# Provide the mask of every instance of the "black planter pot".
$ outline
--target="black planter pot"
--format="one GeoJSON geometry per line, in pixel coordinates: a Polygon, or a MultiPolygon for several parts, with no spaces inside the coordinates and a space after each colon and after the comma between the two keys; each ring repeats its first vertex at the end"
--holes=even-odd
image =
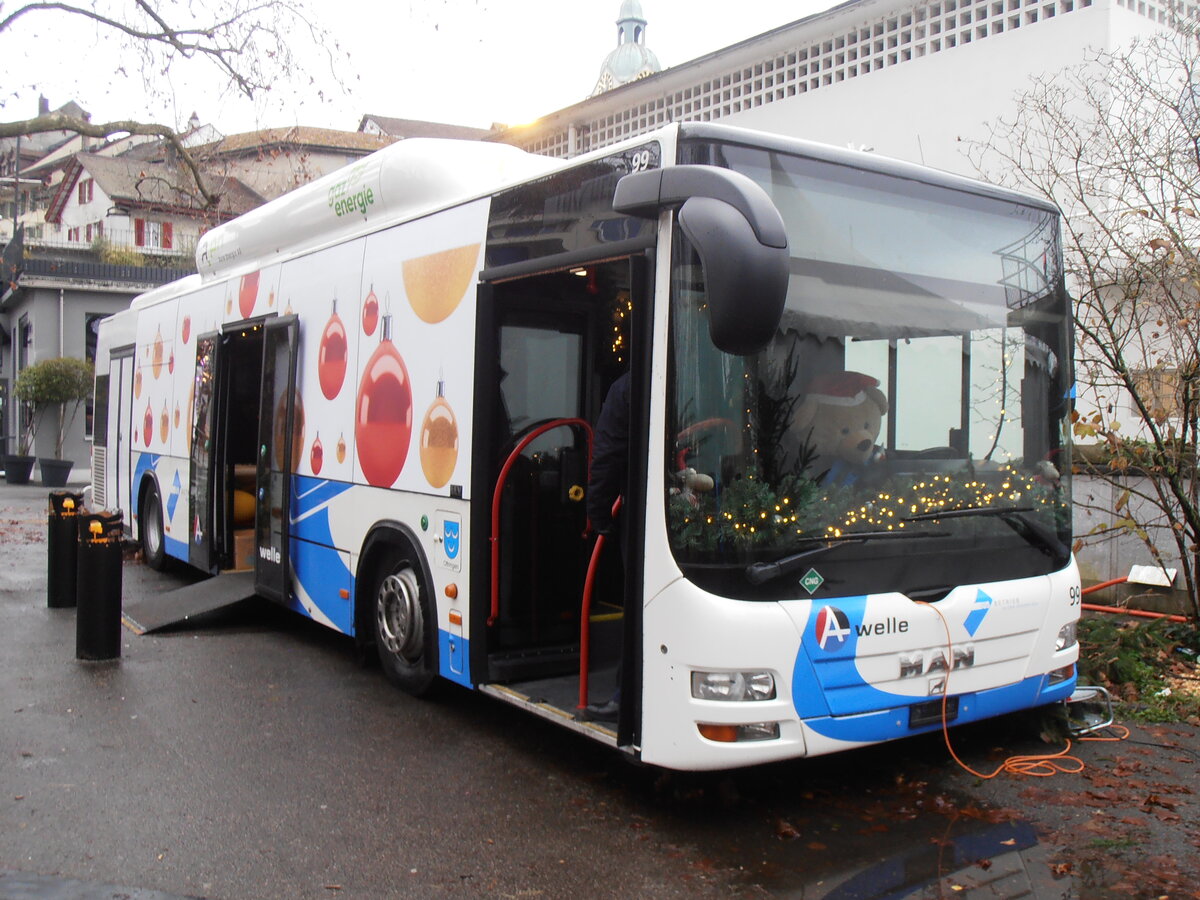
{"type": "Polygon", "coordinates": [[[44,486],[55,487],[60,487],[64,486],[74,465],[73,461],[47,458],[39,458],[38,462],[41,474],[41,481],[44,486]]]}
{"type": "Polygon", "coordinates": [[[28,484],[30,480],[33,467],[36,460],[34,456],[16,455],[11,454],[5,456],[5,478],[7,483],[15,485],[28,484]]]}

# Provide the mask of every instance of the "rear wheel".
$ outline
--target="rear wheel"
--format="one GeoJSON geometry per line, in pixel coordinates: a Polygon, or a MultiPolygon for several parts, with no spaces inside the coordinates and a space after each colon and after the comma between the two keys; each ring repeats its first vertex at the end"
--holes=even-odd
{"type": "Polygon", "coordinates": [[[139,516],[141,547],[144,560],[149,567],[157,571],[162,571],[166,566],[164,531],[164,523],[160,498],[156,486],[151,483],[144,493],[139,516]]]}
{"type": "Polygon", "coordinates": [[[437,670],[436,624],[422,573],[411,558],[398,550],[388,550],[388,556],[380,567],[373,596],[374,609],[372,618],[375,642],[382,667],[388,679],[410,694],[421,695],[431,690],[437,670]]]}

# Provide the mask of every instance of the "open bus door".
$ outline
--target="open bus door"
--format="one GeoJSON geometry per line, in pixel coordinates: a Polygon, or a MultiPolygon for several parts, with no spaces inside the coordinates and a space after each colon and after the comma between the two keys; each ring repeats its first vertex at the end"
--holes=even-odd
{"type": "Polygon", "coordinates": [[[132,348],[110,356],[109,389],[110,419],[108,441],[111,452],[107,458],[112,460],[114,467],[113,492],[110,497],[111,504],[124,511],[124,530],[127,534],[131,531],[132,519],[135,501],[131,494],[130,475],[130,444],[132,432],[133,386],[135,361],[132,348]]]}
{"type": "Polygon", "coordinates": [[[255,536],[255,588],[260,596],[284,603],[290,599],[289,558],[289,531],[291,476],[296,467],[294,455],[299,448],[298,431],[303,430],[302,410],[298,405],[298,394],[295,387],[298,343],[298,324],[295,316],[287,316],[265,322],[259,415],[259,435],[257,456],[255,536]]]}
{"type": "Polygon", "coordinates": [[[217,391],[217,375],[220,352],[220,334],[213,333],[196,337],[196,364],[193,390],[194,422],[190,451],[189,506],[190,514],[188,563],[203,571],[213,571],[215,560],[214,548],[212,494],[211,488],[216,457],[214,437],[217,391]]]}
{"type": "MultiPolygon", "coordinates": [[[[486,460],[477,471],[489,490],[476,503],[482,519],[495,521],[492,539],[478,548],[491,554],[493,567],[483,566],[476,584],[486,586],[492,605],[488,621],[486,669],[490,681],[482,690],[561,722],[563,712],[574,718],[579,701],[582,600],[594,536],[587,531],[585,506],[591,430],[612,383],[632,366],[631,339],[634,319],[648,314],[645,259],[627,257],[505,280],[481,289],[481,367],[476,379],[479,396],[492,401],[479,404],[475,434],[486,435],[486,460]]],[[[633,649],[621,666],[622,646],[639,647],[640,566],[634,553],[627,566],[617,540],[599,560],[586,630],[590,636],[591,680],[600,703],[613,694],[619,667],[624,695],[631,699],[622,706],[621,744],[633,742],[639,706],[640,659],[633,649]]],[[[637,524],[645,498],[639,494],[627,507],[631,521],[621,536],[637,547],[642,539],[637,524]]],[[[619,738],[616,730],[579,726],[614,743],[619,738]]],[[[630,458],[630,477],[644,478],[645,466],[630,458]]],[[[630,440],[633,446],[644,446],[640,419],[630,440]]]]}

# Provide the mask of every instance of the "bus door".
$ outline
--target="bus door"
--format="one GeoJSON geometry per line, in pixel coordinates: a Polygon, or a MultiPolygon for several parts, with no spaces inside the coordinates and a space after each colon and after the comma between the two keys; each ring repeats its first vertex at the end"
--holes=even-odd
{"type": "MultiPolygon", "coordinates": [[[[592,541],[585,533],[588,448],[587,428],[557,426],[533,440],[511,463],[499,501],[499,613],[489,634],[489,671],[496,682],[578,674],[580,602],[592,541]]],[[[628,259],[504,282],[493,287],[498,390],[489,412],[493,463],[489,497],[500,471],[524,437],[552,420],[575,419],[594,424],[608,387],[628,365],[627,334],[622,323],[628,321],[628,259]]],[[[601,576],[600,611],[608,610],[614,637],[620,629],[620,555],[615,547],[601,576]]]]}
{"type": "Polygon", "coordinates": [[[217,376],[220,351],[220,334],[197,335],[193,399],[194,407],[193,430],[190,447],[189,508],[189,564],[204,571],[211,571],[214,564],[212,485],[215,453],[214,426],[216,419],[217,376]]]}
{"type": "Polygon", "coordinates": [[[295,388],[298,340],[298,327],[295,315],[267,321],[264,327],[263,360],[259,400],[256,472],[254,564],[256,593],[281,603],[290,600],[289,557],[289,506],[291,474],[297,466],[296,455],[300,450],[303,415],[295,388]]]}
{"type": "MultiPolygon", "coordinates": [[[[197,336],[195,380],[193,388],[194,424],[190,453],[189,499],[191,520],[189,524],[189,563],[212,574],[224,570],[246,571],[256,569],[256,560],[263,558],[256,545],[256,513],[278,487],[260,475],[262,421],[270,416],[263,406],[262,389],[273,389],[273,381],[264,388],[267,329],[262,322],[229,324],[222,332],[197,336]]],[[[287,336],[288,353],[294,356],[294,316],[279,322],[287,336]]],[[[281,378],[294,377],[294,365],[284,369],[281,378]]],[[[274,596],[267,578],[267,596],[274,596]]],[[[274,442],[267,424],[268,439],[274,442]]],[[[274,552],[267,551],[274,563],[274,552]]]]}
{"type": "Polygon", "coordinates": [[[108,444],[114,454],[113,504],[124,512],[124,529],[128,534],[131,530],[134,501],[131,495],[130,474],[130,460],[133,406],[132,399],[135,362],[132,348],[118,356],[114,354],[110,359],[109,401],[110,417],[108,444]]]}

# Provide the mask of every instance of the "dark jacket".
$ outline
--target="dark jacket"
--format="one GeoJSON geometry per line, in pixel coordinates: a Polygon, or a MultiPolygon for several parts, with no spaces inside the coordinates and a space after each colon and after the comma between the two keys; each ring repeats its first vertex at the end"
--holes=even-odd
{"type": "Polygon", "coordinates": [[[628,468],[628,459],[630,416],[630,375],[626,372],[614,382],[609,390],[594,428],[594,441],[587,499],[587,514],[594,530],[604,535],[614,531],[611,509],[615,499],[625,491],[628,468]]]}

